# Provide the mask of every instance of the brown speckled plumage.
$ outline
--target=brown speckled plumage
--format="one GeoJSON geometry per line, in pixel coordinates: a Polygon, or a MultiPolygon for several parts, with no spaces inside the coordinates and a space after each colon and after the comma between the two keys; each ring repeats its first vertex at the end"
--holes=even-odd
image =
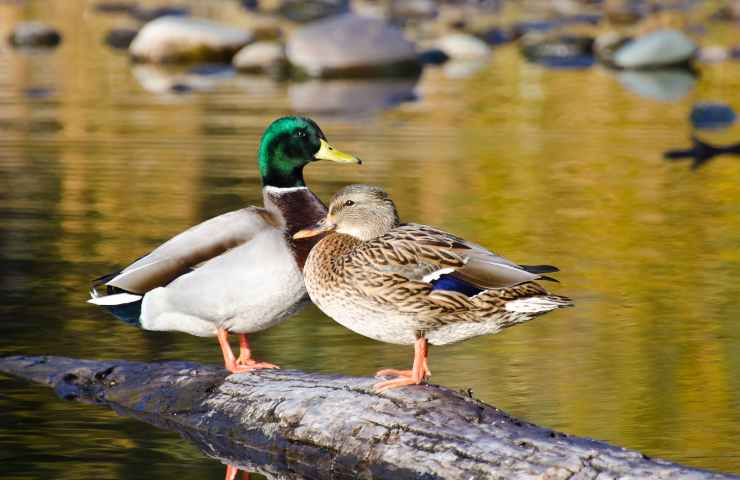
{"type": "MultiPolygon", "coordinates": [[[[406,224],[397,226],[381,236],[364,241],[351,235],[335,232],[322,239],[310,253],[304,272],[307,289],[313,301],[329,315],[347,327],[376,339],[396,343],[412,343],[415,338],[426,335],[432,343],[441,344],[455,342],[480,334],[497,332],[506,327],[529,320],[547,311],[572,304],[568,298],[550,294],[534,280],[540,277],[511,262],[461,238],[425,225],[406,224]],[[434,289],[435,272],[453,276],[479,288],[482,292],[472,296],[457,291],[434,289]],[[532,306],[520,302],[515,309],[510,302],[532,299],[532,306]]],[[[347,197],[362,201],[361,195],[339,192],[331,204],[329,217],[341,217],[342,206],[347,197]]]]}

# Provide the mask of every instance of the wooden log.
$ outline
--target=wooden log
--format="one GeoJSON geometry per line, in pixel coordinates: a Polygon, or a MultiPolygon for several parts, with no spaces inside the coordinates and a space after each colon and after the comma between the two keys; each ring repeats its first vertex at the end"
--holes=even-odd
{"type": "Polygon", "coordinates": [[[377,379],[306,373],[293,370],[264,370],[253,373],[228,375],[224,369],[185,362],[143,363],[123,361],[95,361],[56,357],[15,357],[0,358],[0,371],[51,386],[61,398],[108,405],[120,413],[178,432],[198,445],[207,454],[224,462],[263,473],[271,477],[415,479],[482,479],[497,478],[590,479],[634,478],[649,479],[727,479],[740,477],[690,468],[597,441],[563,434],[513,418],[498,409],[447,388],[430,385],[408,387],[377,394],[371,389],[377,379]]]}

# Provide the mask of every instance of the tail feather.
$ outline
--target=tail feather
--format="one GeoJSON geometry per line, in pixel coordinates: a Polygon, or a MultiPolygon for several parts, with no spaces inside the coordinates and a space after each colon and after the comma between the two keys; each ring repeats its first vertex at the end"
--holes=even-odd
{"type": "Polygon", "coordinates": [[[530,273],[536,274],[551,273],[560,272],[559,268],[551,265],[519,265],[519,267],[526,271],[530,273]]]}
{"type": "Polygon", "coordinates": [[[547,295],[543,296],[533,296],[521,298],[509,301],[505,303],[504,307],[507,311],[521,313],[544,313],[559,308],[571,307],[575,305],[570,298],[556,295],[547,295]]]}
{"type": "Polygon", "coordinates": [[[551,294],[540,285],[534,282],[527,282],[503,289],[487,290],[474,297],[480,304],[495,304],[503,307],[506,311],[528,314],[539,314],[559,308],[569,307],[574,305],[572,300],[568,297],[551,294]]]}
{"type": "Polygon", "coordinates": [[[97,296],[93,293],[93,297],[87,302],[101,306],[107,310],[117,318],[129,324],[140,326],[140,319],[143,296],[125,292],[104,296],[97,296]]]}

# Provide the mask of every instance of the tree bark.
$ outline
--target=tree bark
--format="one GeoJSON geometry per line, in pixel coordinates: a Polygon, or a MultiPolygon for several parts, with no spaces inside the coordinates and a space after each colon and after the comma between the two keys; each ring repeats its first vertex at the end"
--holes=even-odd
{"type": "Polygon", "coordinates": [[[566,435],[513,418],[496,408],[443,387],[429,385],[406,387],[376,395],[371,388],[377,379],[314,374],[291,370],[263,370],[253,373],[229,375],[224,369],[185,362],[143,363],[120,361],[95,361],[56,357],[15,357],[0,358],[0,371],[53,387],[61,398],[111,406],[116,411],[177,432],[197,444],[210,457],[276,478],[483,479],[497,478],[598,479],[624,478],[659,479],[727,479],[740,477],[689,468],[593,440],[566,435]]]}

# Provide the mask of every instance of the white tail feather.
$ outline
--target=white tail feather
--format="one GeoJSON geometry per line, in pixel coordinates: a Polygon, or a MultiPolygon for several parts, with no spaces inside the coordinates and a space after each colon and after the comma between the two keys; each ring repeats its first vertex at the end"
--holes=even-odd
{"type": "Polygon", "coordinates": [[[573,304],[560,297],[552,296],[533,296],[519,299],[506,302],[505,307],[506,311],[521,313],[542,313],[562,307],[570,306],[573,304]]]}
{"type": "Polygon", "coordinates": [[[89,300],[88,299],[88,303],[105,306],[121,305],[136,302],[141,300],[142,296],[128,293],[120,293],[117,294],[99,297],[94,297],[89,300]]]}

